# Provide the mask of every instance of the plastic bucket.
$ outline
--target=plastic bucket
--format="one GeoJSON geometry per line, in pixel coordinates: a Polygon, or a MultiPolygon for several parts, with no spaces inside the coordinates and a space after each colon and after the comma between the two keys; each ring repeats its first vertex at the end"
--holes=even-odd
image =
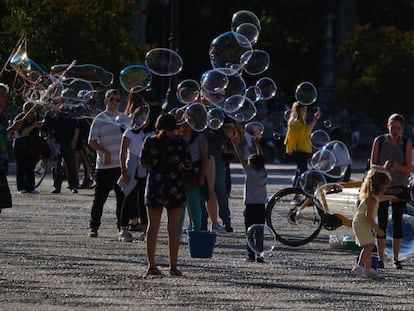
{"type": "MultiPolygon", "coordinates": [[[[376,255],[372,255],[372,259],[371,268],[375,270],[377,270],[378,266],[379,257],[376,255]]],[[[359,256],[355,256],[356,263],[360,262],[359,261],[359,256]]]]}
{"type": "Polygon", "coordinates": [[[187,233],[188,241],[189,253],[192,258],[210,258],[212,257],[215,244],[217,235],[215,232],[200,231],[196,231],[188,230],[187,233]]]}

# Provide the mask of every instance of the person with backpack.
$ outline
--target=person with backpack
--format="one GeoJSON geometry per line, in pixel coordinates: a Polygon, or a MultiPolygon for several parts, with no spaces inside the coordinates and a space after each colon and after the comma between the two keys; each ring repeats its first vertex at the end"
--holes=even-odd
{"type": "MultiPolygon", "coordinates": [[[[406,201],[408,197],[408,178],[411,171],[412,155],[412,144],[411,140],[403,136],[405,121],[402,115],[395,113],[388,118],[387,126],[388,132],[375,138],[371,150],[370,167],[373,169],[386,170],[391,174],[392,180],[391,184],[386,194],[396,195],[400,200],[391,202],[392,210],[393,237],[392,249],[393,247],[393,266],[397,269],[402,269],[402,265],[399,259],[399,254],[402,244],[403,239],[402,224],[403,214],[406,207],[406,201]]],[[[388,209],[390,202],[386,201],[379,204],[378,213],[378,220],[379,228],[386,232],[388,221],[388,209]]],[[[386,237],[377,236],[377,248],[380,259],[378,264],[378,268],[384,268],[384,255],[385,251],[386,237]]]]}

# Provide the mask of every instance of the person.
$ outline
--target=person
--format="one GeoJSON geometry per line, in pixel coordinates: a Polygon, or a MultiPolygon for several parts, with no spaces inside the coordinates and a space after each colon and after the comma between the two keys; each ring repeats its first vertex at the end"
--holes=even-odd
{"type": "Polygon", "coordinates": [[[286,147],[286,154],[292,157],[295,162],[297,167],[293,182],[293,187],[298,187],[301,174],[308,170],[308,162],[312,156],[311,133],[321,116],[321,111],[318,109],[314,114],[313,120],[309,123],[307,121],[308,106],[300,104],[298,101],[292,104],[290,116],[288,122],[288,128],[284,143],[286,147]]]}
{"type": "MultiPolygon", "coordinates": [[[[144,197],[147,172],[141,165],[140,160],[140,155],[143,143],[146,137],[156,134],[148,128],[149,123],[148,119],[141,124],[134,125],[133,121],[132,127],[127,129],[124,133],[122,139],[120,151],[121,179],[126,185],[133,179],[137,180],[136,185],[124,199],[123,206],[123,211],[129,219],[129,228],[122,227],[120,234],[120,241],[132,241],[132,236],[128,231],[142,231],[141,240],[145,240],[148,221],[144,197]]],[[[134,121],[140,114],[142,106],[136,108],[131,117],[134,121]]]]}
{"type": "Polygon", "coordinates": [[[8,127],[8,121],[6,116],[4,112],[6,108],[7,102],[7,97],[9,92],[9,88],[5,83],[0,83],[0,214],[3,209],[12,207],[12,198],[7,178],[8,170],[9,166],[8,157],[7,138],[15,131],[19,129],[23,125],[23,120],[16,120],[12,125],[8,127]]]}
{"type": "MultiPolygon", "coordinates": [[[[245,171],[244,196],[244,200],[245,208],[243,213],[246,233],[250,226],[257,224],[265,224],[265,206],[267,202],[267,171],[265,167],[265,161],[260,144],[261,134],[256,132],[253,137],[253,142],[256,149],[256,153],[251,153],[246,161],[238,143],[238,135],[234,135],[230,137],[236,154],[238,157],[245,171]]],[[[260,263],[264,263],[264,258],[258,255],[256,257],[256,251],[263,250],[263,231],[261,232],[256,232],[256,240],[255,242],[258,249],[256,250],[251,249],[249,245],[247,245],[247,254],[246,261],[252,262],[256,261],[260,263]]]]}
{"type": "MultiPolygon", "coordinates": [[[[397,269],[402,269],[402,265],[399,259],[399,253],[401,248],[403,237],[402,223],[403,215],[406,205],[407,194],[406,191],[408,184],[408,178],[411,171],[412,155],[412,144],[411,140],[403,136],[403,132],[405,123],[404,117],[400,114],[395,113],[389,116],[387,124],[388,133],[375,137],[371,150],[370,167],[376,169],[383,169],[389,171],[392,177],[391,187],[388,189],[387,194],[392,194],[396,195],[402,200],[391,202],[392,210],[392,215],[393,237],[392,243],[393,255],[393,266],[397,269]]],[[[386,233],[388,221],[388,209],[390,202],[386,201],[380,203],[378,211],[378,217],[379,227],[386,233]]],[[[377,236],[377,246],[380,259],[379,264],[379,268],[384,268],[384,257],[386,238],[377,236]]]]}
{"type": "Polygon", "coordinates": [[[386,171],[382,171],[374,169],[370,169],[365,177],[360,190],[359,195],[360,202],[357,211],[354,216],[352,222],[352,228],[358,245],[363,247],[360,254],[358,262],[352,269],[352,273],[360,277],[375,277],[379,274],[372,268],[372,254],[375,247],[375,233],[377,237],[385,237],[385,230],[381,229],[375,220],[377,214],[380,201],[398,200],[397,196],[389,195],[384,195],[391,182],[391,175],[386,171]]]}
{"type": "Polygon", "coordinates": [[[76,167],[75,151],[76,143],[78,138],[79,132],[77,121],[67,109],[64,98],[59,98],[54,100],[52,108],[52,111],[48,111],[45,115],[42,127],[42,131],[47,134],[49,134],[56,139],[56,141],[59,146],[59,151],[57,154],[57,159],[53,168],[52,167],[53,185],[53,189],[51,193],[57,194],[61,192],[61,188],[63,180],[63,170],[62,159],[64,160],[67,171],[68,186],[72,193],[78,193],[78,171],[76,167]]]}
{"type": "Polygon", "coordinates": [[[117,182],[121,175],[121,171],[119,159],[120,147],[123,133],[122,129],[122,125],[129,124],[130,118],[121,112],[118,112],[121,100],[119,90],[115,89],[110,89],[105,92],[104,101],[106,109],[95,117],[91,125],[88,140],[89,146],[97,152],[96,167],[96,185],[94,193],[94,199],[92,205],[88,236],[94,238],[98,236],[98,230],[101,224],[101,219],[104,205],[111,190],[114,189],[116,200],[117,227],[120,232],[121,227],[128,226],[128,218],[124,217],[121,220],[121,212],[124,195],[117,182]]]}
{"type": "Polygon", "coordinates": [[[154,275],[160,275],[161,271],[157,268],[156,261],[156,249],[163,208],[167,209],[167,223],[170,269],[169,271],[170,275],[181,276],[182,272],[177,269],[179,242],[179,228],[180,220],[186,200],[186,192],[183,177],[183,171],[191,169],[191,156],[187,148],[187,143],[182,139],[175,135],[176,125],[175,117],[169,114],[161,114],[157,119],[155,127],[157,135],[146,138],[141,152],[141,163],[143,167],[147,168],[148,172],[147,182],[145,196],[149,221],[147,231],[147,248],[148,268],[145,276],[154,275]]]}
{"type": "Polygon", "coordinates": [[[35,109],[35,104],[32,102],[25,102],[23,106],[22,112],[15,117],[15,121],[22,120],[23,122],[21,128],[15,132],[15,137],[13,141],[13,151],[15,156],[16,170],[16,184],[18,193],[27,193],[36,194],[40,193],[35,188],[35,168],[37,157],[34,153],[34,145],[36,137],[38,137],[41,126],[38,120],[35,109]]]}

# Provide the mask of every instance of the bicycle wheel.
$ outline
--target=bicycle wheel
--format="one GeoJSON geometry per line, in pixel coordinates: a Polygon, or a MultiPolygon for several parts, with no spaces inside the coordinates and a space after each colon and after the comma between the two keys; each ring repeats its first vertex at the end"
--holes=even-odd
{"type": "Polygon", "coordinates": [[[35,188],[38,188],[43,180],[46,174],[47,170],[47,166],[48,160],[46,159],[41,159],[36,163],[34,171],[35,173],[35,188]]]}
{"type": "Polygon", "coordinates": [[[291,246],[298,246],[303,245],[313,240],[320,232],[322,225],[322,218],[323,212],[318,209],[313,203],[312,197],[307,196],[300,188],[295,188],[291,187],[282,190],[273,195],[269,201],[266,208],[266,224],[276,233],[276,239],[283,244],[291,246]]]}

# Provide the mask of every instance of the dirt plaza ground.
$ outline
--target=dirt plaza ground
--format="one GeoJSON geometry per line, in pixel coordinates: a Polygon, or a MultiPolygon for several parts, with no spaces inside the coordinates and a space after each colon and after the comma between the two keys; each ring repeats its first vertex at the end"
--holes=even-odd
{"type": "MultiPolygon", "coordinates": [[[[161,229],[157,253],[163,277],[142,278],[146,268],[145,243],[140,241],[129,243],[118,242],[116,229],[114,197],[112,193],[105,206],[102,225],[97,239],[87,238],[88,221],[93,195],[93,190],[81,190],[75,195],[64,187],[61,194],[51,194],[52,183],[49,177],[40,185],[40,195],[16,194],[15,178],[11,173],[9,180],[14,202],[14,208],[3,210],[0,216],[0,310],[14,311],[37,310],[247,310],[414,310],[414,259],[405,260],[403,270],[394,270],[389,259],[380,279],[359,279],[350,274],[350,270],[354,262],[355,253],[339,249],[330,249],[328,241],[331,232],[324,229],[313,242],[296,248],[276,243],[276,251],[264,264],[244,262],[246,241],[243,220],[242,188],[243,176],[239,165],[232,164],[232,189],[230,202],[234,232],[218,236],[213,256],[209,259],[191,258],[188,251],[187,238],[184,234],[180,251],[179,267],[185,273],[183,277],[168,276],[167,243],[165,225],[161,229]]],[[[294,167],[290,165],[268,165],[269,172],[268,193],[272,193],[290,185],[294,167]]],[[[353,179],[361,179],[363,163],[354,163],[353,179]]],[[[338,228],[334,233],[338,235],[350,234],[350,228],[338,228]]]]}

